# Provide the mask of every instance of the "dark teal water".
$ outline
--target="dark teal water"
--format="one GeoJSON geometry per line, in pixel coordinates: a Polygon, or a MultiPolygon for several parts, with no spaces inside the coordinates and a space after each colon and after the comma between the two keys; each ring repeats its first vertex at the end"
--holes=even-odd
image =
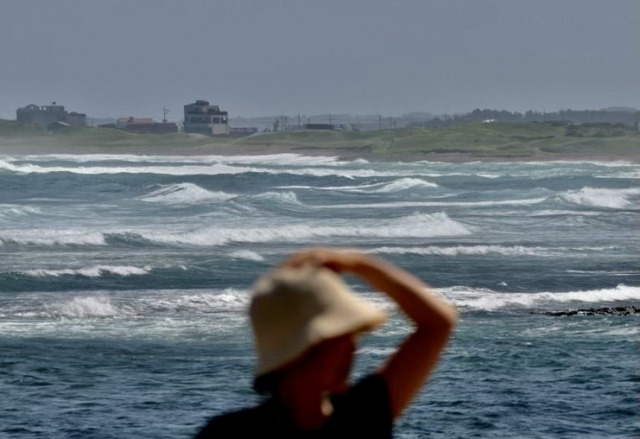
{"type": "MultiPolygon", "coordinates": [[[[254,358],[245,313],[249,288],[256,277],[294,250],[313,245],[354,246],[388,259],[422,278],[461,310],[462,320],[436,374],[396,427],[397,438],[430,437],[635,438],[640,435],[639,325],[636,316],[592,316],[550,317],[539,312],[605,306],[640,305],[639,165],[620,163],[548,163],[514,164],[374,163],[288,155],[240,157],[48,156],[0,157],[0,395],[0,437],[159,438],[190,437],[207,418],[219,412],[254,403],[257,399],[250,389],[254,358]]],[[[353,286],[392,314],[391,322],[361,342],[354,378],[375,368],[410,329],[388,301],[365,286],[353,286]]]]}

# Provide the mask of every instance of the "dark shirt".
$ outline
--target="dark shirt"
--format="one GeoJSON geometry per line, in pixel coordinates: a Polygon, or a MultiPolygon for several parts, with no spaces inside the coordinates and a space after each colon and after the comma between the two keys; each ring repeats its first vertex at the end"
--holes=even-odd
{"type": "Polygon", "coordinates": [[[220,438],[279,438],[295,439],[343,438],[354,439],[359,437],[370,439],[382,438],[387,439],[392,437],[392,418],[386,381],[379,375],[369,375],[350,388],[346,394],[333,396],[331,398],[334,411],[319,430],[292,430],[287,423],[286,414],[274,399],[270,399],[255,407],[244,409],[214,417],[197,435],[195,439],[220,438]]]}

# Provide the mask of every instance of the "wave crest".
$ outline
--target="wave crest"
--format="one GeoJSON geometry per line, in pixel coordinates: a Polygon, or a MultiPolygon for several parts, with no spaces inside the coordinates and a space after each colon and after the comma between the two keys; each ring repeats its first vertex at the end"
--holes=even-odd
{"type": "Polygon", "coordinates": [[[47,230],[33,229],[31,230],[17,230],[0,232],[0,245],[14,244],[23,245],[42,245],[46,246],[63,245],[88,245],[99,246],[106,245],[105,236],[99,232],[93,232],[69,230],[47,230]]]}
{"type": "Polygon", "coordinates": [[[81,318],[94,317],[111,317],[119,314],[118,310],[112,305],[109,297],[103,296],[88,296],[84,297],[75,297],[67,301],[45,305],[45,313],[53,317],[81,318]]]}
{"type": "Polygon", "coordinates": [[[393,254],[437,255],[444,256],[481,256],[489,254],[496,254],[508,256],[544,256],[551,255],[550,249],[539,247],[513,246],[487,245],[472,245],[470,246],[456,246],[442,247],[438,246],[418,247],[380,247],[369,250],[370,253],[393,254]]]}
{"type": "Polygon", "coordinates": [[[470,234],[470,230],[461,223],[451,219],[443,212],[433,214],[416,214],[369,225],[352,226],[350,223],[312,226],[305,224],[295,224],[266,227],[232,228],[209,227],[189,232],[178,233],[156,232],[144,232],[140,234],[142,238],[155,243],[175,245],[215,246],[228,244],[233,242],[242,243],[260,243],[278,241],[292,242],[334,237],[409,238],[426,238],[446,236],[458,236],[470,234]]]}
{"type": "Polygon", "coordinates": [[[489,289],[462,287],[445,288],[437,290],[458,306],[473,310],[494,311],[505,308],[532,308],[541,307],[564,303],[592,303],[640,300],[640,287],[620,285],[614,288],[580,291],[523,293],[509,293],[497,292],[489,289]]]}
{"type": "Polygon", "coordinates": [[[36,277],[50,277],[71,276],[100,277],[106,275],[130,276],[137,275],[145,275],[150,273],[152,269],[150,266],[141,267],[127,266],[96,265],[96,266],[85,267],[76,269],[33,269],[20,272],[25,275],[36,277]]]}
{"type": "Polygon", "coordinates": [[[139,199],[146,202],[170,204],[191,204],[209,202],[218,202],[227,200],[235,197],[236,195],[223,192],[210,191],[192,183],[180,183],[176,184],[165,185],[145,196],[139,197],[139,199]]]}
{"type": "Polygon", "coordinates": [[[584,206],[617,209],[624,209],[631,205],[630,196],[640,194],[640,189],[611,189],[585,187],[576,191],[568,191],[560,194],[559,197],[563,200],[570,203],[584,206]]]}

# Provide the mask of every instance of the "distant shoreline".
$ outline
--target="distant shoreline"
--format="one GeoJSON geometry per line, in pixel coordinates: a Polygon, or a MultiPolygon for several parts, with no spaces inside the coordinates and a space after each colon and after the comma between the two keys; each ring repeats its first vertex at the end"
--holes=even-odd
{"type": "Polygon", "coordinates": [[[119,154],[177,156],[205,156],[266,155],[290,153],[311,156],[325,156],[336,157],[341,160],[365,159],[371,161],[400,161],[404,162],[423,161],[458,163],[473,162],[541,162],[564,161],[623,162],[630,162],[640,164],[640,150],[636,153],[622,156],[609,154],[568,154],[546,153],[539,151],[530,156],[525,157],[476,155],[466,152],[439,153],[435,152],[375,155],[368,151],[357,148],[310,147],[291,145],[270,145],[266,147],[255,145],[233,145],[179,146],[139,146],[135,145],[127,146],[93,146],[87,147],[71,145],[36,145],[24,143],[5,143],[0,140],[0,155],[14,156],[29,155],[68,154],[76,155],[119,154]]]}
{"type": "Polygon", "coordinates": [[[78,129],[63,133],[15,132],[16,126],[8,126],[4,132],[0,129],[0,155],[55,154],[117,154],[194,156],[223,155],[257,155],[291,153],[312,156],[332,156],[345,160],[362,159],[377,161],[496,162],[582,161],[614,162],[619,161],[640,163],[640,132],[630,128],[607,124],[586,124],[578,126],[549,123],[493,123],[461,126],[449,129],[403,129],[368,132],[314,131],[296,131],[260,134],[244,138],[212,137],[200,135],[170,134],[135,134],[115,129],[95,128],[78,129]]]}

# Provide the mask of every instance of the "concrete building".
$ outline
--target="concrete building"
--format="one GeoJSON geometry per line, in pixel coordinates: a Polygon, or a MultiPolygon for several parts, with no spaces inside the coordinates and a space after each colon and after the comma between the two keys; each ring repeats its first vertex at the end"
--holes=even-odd
{"type": "Polygon", "coordinates": [[[58,122],[62,122],[67,124],[71,127],[84,127],[86,124],[86,114],[74,112],[68,113],[62,105],[57,105],[55,101],[51,105],[39,106],[32,104],[17,109],[16,113],[18,122],[30,125],[36,125],[43,129],[47,129],[52,125],[58,122]]]}
{"type": "Polygon", "coordinates": [[[198,99],[195,103],[184,105],[184,133],[198,133],[210,135],[230,135],[230,130],[228,123],[228,111],[221,111],[219,107],[215,105],[210,105],[208,101],[198,99]]]}

